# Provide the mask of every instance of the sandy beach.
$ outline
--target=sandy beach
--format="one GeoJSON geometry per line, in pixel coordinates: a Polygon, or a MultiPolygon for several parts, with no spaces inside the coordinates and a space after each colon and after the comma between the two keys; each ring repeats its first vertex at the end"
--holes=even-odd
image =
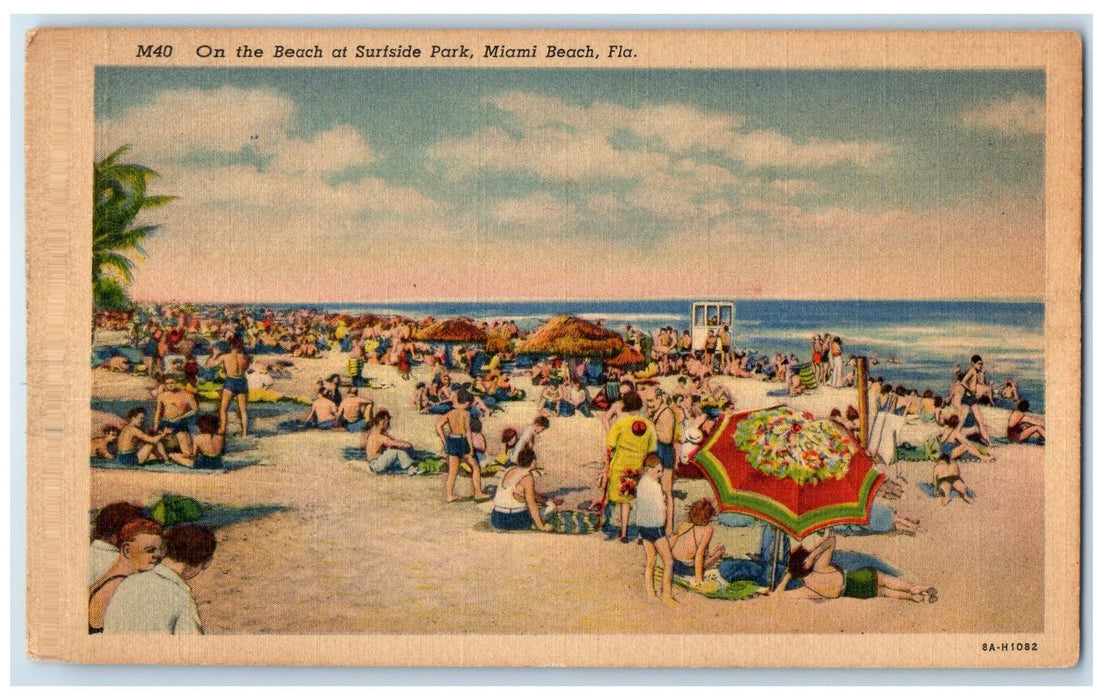
{"type": "MultiPolygon", "coordinates": [[[[92,509],[123,499],[148,506],[168,491],[211,503],[286,506],[287,510],[218,529],[218,549],[209,570],[191,582],[207,633],[510,633],[645,632],[684,633],[777,632],[1035,632],[1043,629],[1043,447],[997,445],[994,462],[964,462],[961,467],[966,483],[977,494],[973,506],[956,499],[945,507],[916,486],[931,479],[931,463],[903,462],[886,470],[907,480],[902,498],[886,502],[901,515],[921,521],[920,533],[839,538],[839,549],[870,553],[940,592],[938,604],[924,605],[885,599],[816,601],[759,598],[737,602],[710,599],[676,588],[677,607],[647,601],[643,588],[643,547],[606,540],[599,534],[580,536],[496,532],[488,526],[488,505],[443,502],[443,476],[378,476],[367,470],[365,460],[348,460],[345,449],[356,446],[360,437],[342,430],[280,433],[275,424],[305,414],[305,407],[286,404],[287,413],[263,415],[250,422],[256,437],[241,438],[232,412],[227,456],[258,462],[227,473],[163,473],[91,468],[92,509]]],[[[567,508],[597,497],[604,438],[599,418],[556,418],[536,447],[545,470],[540,490],[563,498],[567,508]]],[[[412,381],[402,381],[394,367],[369,365],[375,403],[394,414],[391,433],[421,448],[439,452],[432,415],[419,415],[409,406],[415,382],[429,373],[416,367],[412,381]]],[[[767,396],[780,385],[720,376],[712,381],[730,387],[739,410],[784,404],[825,417],[830,409],[857,403],[855,390],[823,388],[789,400],[767,396]]],[[[95,369],[92,400],[148,400],[153,386],[149,378],[95,369]]],[[[295,378],[278,382],[274,388],[288,395],[309,395],[316,379],[345,369],[345,355],[331,352],[321,359],[295,359],[295,378]]],[[[492,454],[503,426],[523,427],[536,415],[535,393],[524,377],[514,382],[530,396],[483,421],[492,454]]],[[[717,526],[716,542],[736,557],[757,551],[760,529],[717,526]]],[[[705,480],[679,480],[675,485],[678,521],[694,499],[713,494],[705,480]]],[[[460,478],[457,494],[470,494],[470,481],[460,478]]]]}

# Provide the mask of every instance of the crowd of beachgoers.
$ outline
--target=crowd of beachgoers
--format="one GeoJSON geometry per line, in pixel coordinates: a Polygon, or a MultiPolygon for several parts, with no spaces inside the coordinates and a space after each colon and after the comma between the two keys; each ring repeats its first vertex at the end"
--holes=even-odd
{"type": "MultiPolygon", "coordinates": [[[[514,322],[343,315],[303,309],[286,310],[159,305],[97,316],[97,326],[120,342],[96,346],[92,363],[107,370],[146,376],[154,385],[148,401],[107,422],[91,441],[91,457],[133,468],[159,463],[200,471],[221,471],[231,429],[250,435],[249,404],[260,402],[287,405],[288,429],[355,432],[366,468],[376,474],[442,474],[444,501],[469,500],[456,492],[460,477],[471,480],[470,500],[487,506],[491,528],[579,534],[602,533],[612,542],[642,542],[646,564],[646,595],[674,603],[673,582],[738,598],[762,594],[830,598],[888,597],[935,603],[938,590],[909,581],[876,562],[847,560],[836,548],[836,534],[920,533],[919,521],[896,513],[889,503],[903,491],[902,476],[886,473],[904,448],[917,448],[921,460],[931,461],[934,495],[947,505],[954,497],[971,504],[960,461],[994,459],[990,449],[995,439],[1045,444],[1044,417],[1030,413],[1012,378],[996,386],[978,354],[948,372],[947,392],[890,385],[880,376],[869,378],[870,416],[862,425],[855,399],[844,399],[823,417],[853,436],[865,435],[868,452],[886,476],[866,524],[837,526],[813,542],[794,544],[773,528],[764,528],[759,555],[739,558],[711,545],[717,522],[740,524],[708,497],[689,502],[687,518],[676,523],[676,479],[702,477],[691,459],[726,414],[758,407],[739,405],[724,376],[778,383],[778,397],[805,395],[820,388],[844,389],[856,383],[856,357],[844,358],[843,340],[833,332],[812,335],[809,359],[737,349],[727,326],[709,331],[702,347],[695,348],[690,332],[667,327],[651,334],[630,326],[616,333],[599,322],[582,326],[615,341],[602,356],[565,351],[524,352],[538,331],[522,333],[514,322]],[[569,506],[541,492],[541,441],[571,432],[559,425],[578,420],[599,420],[605,439],[599,498],[569,506]],[[310,371],[312,358],[341,355],[346,372],[318,376],[311,396],[280,392],[281,381],[310,371]],[[536,402],[530,418],[487,436],[482,424],[510,402],[536,402]],[[437,444],[417,446],[397,435],[396,418],[432,421],[437,444]],[[409,382],[409,405],[378,405],[371,389],[381,379],[398,384],[409,382]],[[919,423],[929,432],[929,445],[901,445],[902,425],[919,423]],[[995,426],[983,407],[999,403],[1013,405],[1005,425],[995,426]],[[771,567],[770,551],[789,552],[771,567]]],[[[140,631],[193,632],[203,630],[187,581],[205,570],[215,551],[215,533],[193,522],[166,526],[136,504],[118,502],[100,509],[93,526],[89,578],[89,632],[140,631]]]]}

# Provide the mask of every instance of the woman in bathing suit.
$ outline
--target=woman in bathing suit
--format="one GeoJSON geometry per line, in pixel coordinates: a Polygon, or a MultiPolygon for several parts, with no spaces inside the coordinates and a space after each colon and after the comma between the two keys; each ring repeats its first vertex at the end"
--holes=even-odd
{"type": "Polygon", "coordinates": [[[198,434],[193,439],[192,451],[188,453],[174,453],[169,456],[173,461],[179,464],[201,470],[220,470],[224,468],[222,456],[225,445],[225,436],[218,431],[219,426],[218,417],[209,413],[201,416],[197,419],[198,434]]]}
{"type": "Polygon", "coordinates": [[[1044,444],[1045,436],[1045,429],[1036,416],[1032,416],[1028,413],[1030,408],[1029,402],[1025,399],[1019,401],[1015,410],[1010,414],[1007,426],[1007,438],[1012,443],[1022,443],[1034,438],[1044,444]]]}
{"type": "Polygon", "coordinates": [[[125,524],[119,532],[119,556],[109,569],[89,586],[88,618],[89,634],[103,633],[103,623],[104,615],[115,591],[123,579],[136,572],[150,570],[160,562],[163,554],[162,545],[163,530],[160,524],[146,519],[138,519],[125,524]]]}
{"type": "Polygon", "coordinates": [[[829,535],[811,550],[799,546],[790,553],[787,571],[773,593],[761,588],[762,593],[817,599],[836,599],[844,597],[863,599],[886,597],[921,602],[935,603],[939,592],[934,587],[910,586],[906,580],[866,567],[847,573],[830,562],[836,543],[836,535],[829,535]],[[787,584],[794,578],[803,581],[804,586],[786,591],[787,584]]]}
{"type": "Polygon", "coordinates": [[[687,520],[679,524],[676,531],[669,537],[673,556],[673,574],[684,577],[692,577],[693,585],[701,585],[704,571],[716,566],[725,553],[725,548],[721,546],[709,551],[709,545],[714,532],[711,522],[715,515],[715,507],[708,499],[700,499],[691,505],[687,520]]]}
{"type": "Polygon", "coordinates": [[[225,377],[220,398],[219,418],[220,422],[219,432],[224,435],[227,433],[228,409],[233,397],[237,397],[238,409],[243,437],[247,436],[247,408],[248,386],[245,374],[252,360],[245,354],[242,338],[236,334],[229,337],[229,353],[216,355],[214,346],[212,346],[211,355],[205,363],[207,367],[222,367],[225,377]]]}
{"type": "Polygon", "coordinates": [[[494,508],[491,513],[490,524],[497,529],[506,530],[525,530],[533,528],[546,532],[552,530],[552,526],[544,522],[541,516],[540,507],[546,504],[545,497],[536,490],[535,476],[540,472],[534,451],[527,447],[522,449],[518,457],[519,465],[508,469],[504,472],[494,498],[494,508]]]}

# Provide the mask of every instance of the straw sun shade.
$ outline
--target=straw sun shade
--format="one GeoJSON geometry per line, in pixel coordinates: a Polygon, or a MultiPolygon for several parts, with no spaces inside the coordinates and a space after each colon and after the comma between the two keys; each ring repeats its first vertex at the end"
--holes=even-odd
{"type": "Polygon", "coordinates": [[[516,350],[520,354],[533,354],[575,356],[596,356],[607,357],[615,355],[624,347],[624,342],[619,334],[596,324],[571,316],[556,316],[536,331],[516,350]]]}
{"type": "Polygon", "coordinates": [[[635,348],[630,346],[625,346],[621,352],[607,362],[608,365],[624,368],[638,366],[646,364],[644,356],[635,348]]]}
{"type": "Polygon", "coordinates": [[[416,340],[438,342],[471,343],[486,343],[487,335],[485,331],[477,327],[472,320],[464,318],[454,318],[433,323],[425,328],[415,332],[416,340]]]}

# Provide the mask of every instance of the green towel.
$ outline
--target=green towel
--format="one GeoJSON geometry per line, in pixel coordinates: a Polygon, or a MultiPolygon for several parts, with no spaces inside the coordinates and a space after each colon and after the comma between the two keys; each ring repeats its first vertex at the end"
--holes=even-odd
{"type": "MultiPolygon", "coordinates": [[[[714,599],[737,601],[755,597],[760,586],[755,581],[738,581],[730,582],[707,580],[703,581],[701,586],[693,587],[691,579],[676,575],[672,576],[672,585],[707,598],[714,599]]],[[[655,584],[660,586],[662,573],[661,568],[657,566],[655,570],[655,584]]]]}
{"type": "Polygon", "coordinates": [[[546,521],[551,525],[554,533],[569,534],[588,534],[598,531],[599,514],[577,511],[555,511],[546,521]]]}
{"type": "Polygon", "coordinates": [[[799,366],[797,369],[798,374],[805,389],[811,390],[816,388],[815,368],[811,363],[807,363],[799,366]]]}

